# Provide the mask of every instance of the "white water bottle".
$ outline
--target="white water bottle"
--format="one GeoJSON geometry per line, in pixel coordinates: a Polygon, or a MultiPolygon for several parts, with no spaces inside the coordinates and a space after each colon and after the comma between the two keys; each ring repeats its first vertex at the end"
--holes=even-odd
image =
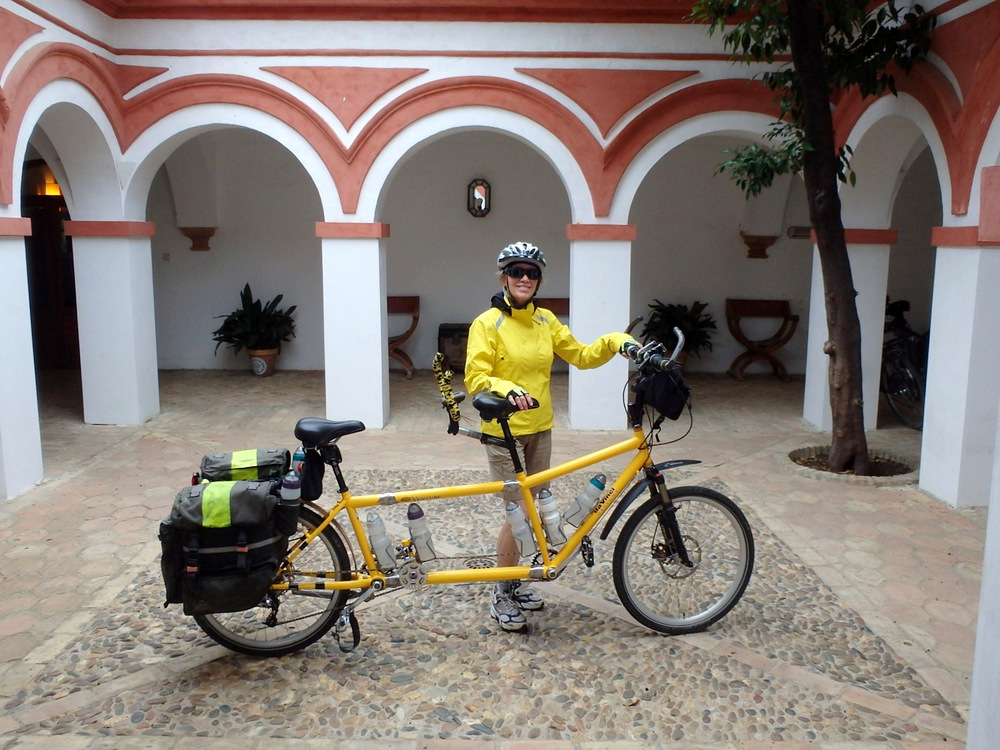
{"type": "Polygon", "coordinates": [[[410,538],[415,550],[418,561],[423,562],[432,560],[437,557],[426,518],[422,509],[418,504],[412,503],[408,506],[407,515],[410,538]]]}
{"type": "Polygon", "coordinates": [[[519,504],[513,501],[508,501],[505,507],[506,515],[519,551],[520,555],[532,554],[536,549],[533,536],[532,531],[519,504]]]}
{"type": "Polygon", "coordinates": [[[604,474],[597,474],[588,481],[583,490],[563,516],[565,521],[574,527],[578,527],[592,510],[597,500],[604,493],[606,478],[604,474]]]}
{"type": "Polygon", "coordinates": [[[366,518],[370,543],[379,567],[383,572],[396,568],[395,545],[386,532],[384,522],[377,512],[369,511],[366,518]]]}
{"type": "Polygon", "coordinates": [[[283,500],[299,500],[301,496],[301,480],[297,471],[291,470],[285,474],[282,480],[280,491],[280,495],[283,500]]]}
{"type": "Polygon", "coordinates": [[[537,500],[538,509],[544,528],[548,543],[553,546],[559,546],[567,540],[561,525],[562,518],[557,509],[554,498],[548,489],[543,489],[538,493],[537,500]]]}

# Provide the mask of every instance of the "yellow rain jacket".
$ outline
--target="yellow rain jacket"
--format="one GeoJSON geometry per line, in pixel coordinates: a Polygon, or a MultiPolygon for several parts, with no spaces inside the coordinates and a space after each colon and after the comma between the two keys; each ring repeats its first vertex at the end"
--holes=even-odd
{"type": "MultiPolygon", "coordinates": [[[[494,295],[493,307],[476,318],[470,326],[465,374],[465,386],[470,395],[485,391],[505,396],[515,390],[526,391],[540,403],[540,408],[517,412],[509,420],[513,435],[528,435],[553,428],[553,413],[550,391],[550,377],[554,353],[569,364],[581,369],[595,368],[609,361],[631,337],[623,333],[605,334],[589,345],[584,345],[573,336],[568,326],[562,324],[552,312],[529,303],[525,309],[511,309],[506,294],[494,295]]],[[[497,422],[484,423],[481,428],[484,433],[503,436],[497,422]]]]}

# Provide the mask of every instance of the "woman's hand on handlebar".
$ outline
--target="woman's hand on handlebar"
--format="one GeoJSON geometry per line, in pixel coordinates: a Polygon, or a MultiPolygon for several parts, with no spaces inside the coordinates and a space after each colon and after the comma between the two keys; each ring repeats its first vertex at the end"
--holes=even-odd
{"type": "Polygon", "coordinates": [[[620,355],[626,358],[635,361],[637,361],[638,352],[640,348],[640,344],[633,339],[629,339],[622,343],[619,351],[620,355]]]}

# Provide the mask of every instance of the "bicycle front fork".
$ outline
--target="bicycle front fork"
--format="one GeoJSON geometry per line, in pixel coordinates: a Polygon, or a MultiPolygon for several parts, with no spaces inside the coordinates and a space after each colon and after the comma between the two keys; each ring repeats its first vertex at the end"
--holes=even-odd
{"type": "Polygon", "coordinates": [[[657,549],[658,545],[654,545],[652,552],[654,557],[661,558],[661,562],[666,562],[672,559],[677,559],[684,567],[691,568],[693,564],[684,543],[677,519],[677,508],[670,497],[662,473],[654,468],[646,468],[647,477],[652,481],[651,493],[659,497],[662,506],[657,514],[664,541],[663,549],[657,549]]]}

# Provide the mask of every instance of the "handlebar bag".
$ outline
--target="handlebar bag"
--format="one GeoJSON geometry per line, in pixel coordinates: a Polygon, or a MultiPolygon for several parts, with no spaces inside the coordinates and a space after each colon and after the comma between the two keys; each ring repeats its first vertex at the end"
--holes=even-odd
{"type": "Polygon", "coordinates": [[[633,386],[633,391],[636,395],[638,402],[652,407],[665,417],[671,420],[676,420],[688,404],[690,397],[690,390],[684,382],[680,369],[669,369],[664,371],[656,371],[650,374],[639,376],[633,386]]]}
{"type": "Polygon", "coordinates": [[[202,459],[200,470],[200,479],[210,481],[251,480],[262,480],[282,477],[290,469],[291,457],[288,449],[251,449],[225,453],[205,455],[202,459]]]}
{"type": "Polygon", "coordinates": [[[287,548],[288,536],[297,528],[299,501],[281,502],[277,482],[223,481],[200,484],[184,488],[176,497],[170,515],[160,524],[161,566],[166,592],[166,603],[182,603],[186,615],[242,611],[258,605],[265,598],[287,548]]]}

